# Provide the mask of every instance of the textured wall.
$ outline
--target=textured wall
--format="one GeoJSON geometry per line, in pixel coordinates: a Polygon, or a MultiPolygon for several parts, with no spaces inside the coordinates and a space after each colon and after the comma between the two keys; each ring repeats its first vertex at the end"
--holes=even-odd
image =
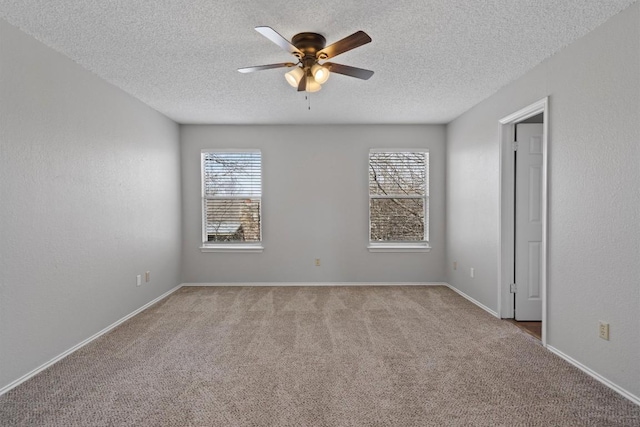
{"type": "Polygon", "coordinates": [[[498,202],[499,180],[499,119],[546,96],[550,95],[549,198],[548,343],[636,395],[640,396],[640,248],[639,188],[640,184],[640,62],[639,5],[636,3],[594,31],[541,64],[521,78],[452,122],[447,129],[447,273],[451,284],[497,311],[498,202]],[[598,339],[597,327],[599,319],[611,323],[611,342],[598,339]],[[476,266],[475,279],[469,278],[468,269],[476,266]],[[454,272],[450,266],[455,259],[460,267],[454,272]]]}
{"type": "Polygon", "coordinates": [[[0,387],[4,386],[97,332],[175,286],[179,283],[180,242],[180,191],[178,125],[0,19],[0,256],[0,387]],[[152,272],[152,282],[136,288],[135,276],[147,270],[152,272]]]}
{"type": "Polygon", "coordinates": [[[183,185],[183,260],[184,282],[409,282],[440,281],[444,278],[444,126],[181,126],[183,185]],[[430,234],[433,250],[429,253],[368,253],[368,149],[386,147],[410,148],[425,147],[430,149],[430,165],[431,215],[430,234]],[[265,250],[259,254],[201,253],[200,150],[208,148],[260,148],[263,156],[263,235],[265,250]],[[321,258],[321,267],[314,266],[314,258],[321,258]]]}

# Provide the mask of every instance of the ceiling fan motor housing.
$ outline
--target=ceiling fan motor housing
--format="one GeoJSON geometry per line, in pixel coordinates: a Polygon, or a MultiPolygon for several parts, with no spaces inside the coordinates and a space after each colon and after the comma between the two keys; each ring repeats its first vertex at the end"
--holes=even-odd
{"type": "MultiPolygon", "coordinates": [[[[315,63],[317,52],[321,51],[326,45],[326,41],[325,37],[319,34],[310,32],[305,32],[294,35],[292,39],[292,44],[304,54],[303,58],[297,53],[293,54],[303,60],[312,58],[315,63]]],[[[322,57],[317,59],[323,59],[322,57]]]]}

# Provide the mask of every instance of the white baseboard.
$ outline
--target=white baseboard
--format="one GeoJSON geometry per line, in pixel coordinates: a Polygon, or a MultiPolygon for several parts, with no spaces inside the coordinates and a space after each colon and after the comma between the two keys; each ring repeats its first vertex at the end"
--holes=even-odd
{"type": "Polygon", "coordinates": [[[183,286],[179,285],[168,291],[131,313],[120,319],[88,338],[67,350],[40,366],[12,382],[1,388],[0,389],[0,396],[4,394],[44,370],[96,339],[105,334],[122,323],[143,311],[154,304],[176,291],[183,286]]]}
{"type": "Polygon", "coordinates": [[[300,287],[305,286],[448,286],[448,284],[443,282],[236,282],[238,283],[232,282],[228,283],[183,283],[179,286],[184,286],[205,287],[209,286],[216,287],[230,287],[234,286],[238,287],[255,286],[264,286],[283,287],[296,286],[300,287]]]}
{"type": "Polygon", "coordinates": [[[444,285],[458,294],[469,301],[476,305],[490,314],[499,319],[501,318],[499,314],[495,311],[486,306],[468,295],[449,284],[445,283],[444,285]]]}
{"type": "Polygon", "coordinates": [[[636,396],[628,391],[609,380],[561,351],[550,345],[547,345],[547,349],[558,356],[587,374],[603,384],[631,401],[637,405],[640,405],[640,397],[636,396]]]}

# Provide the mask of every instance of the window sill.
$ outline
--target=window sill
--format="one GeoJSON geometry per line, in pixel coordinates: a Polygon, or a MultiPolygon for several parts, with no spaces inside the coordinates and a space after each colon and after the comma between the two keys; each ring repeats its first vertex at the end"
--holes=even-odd
{"type": "Polygon", "coordinates": [[[369,252],[407,253],[423,253],[430,252],[431,248],[430,246],[422,245],[406,245],[400,244],[398,245],[369,245],[368,248],[369,252]]]}
{"type": "Polygon", "coordinates": [[[264,247],[260,245],[204,245],[200,247],[201,252],[206,253],[223,253],[221,252],[230,253],[263,253],[264,247]]]}

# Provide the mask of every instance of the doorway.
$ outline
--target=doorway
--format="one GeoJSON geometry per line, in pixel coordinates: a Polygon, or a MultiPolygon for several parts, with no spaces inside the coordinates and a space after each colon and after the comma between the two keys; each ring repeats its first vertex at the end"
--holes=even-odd
{"type": "Polygon", "coordinates": [[[546,347],[547,243],[547,235],[548,129],[548,98],[545,98],[500,120],[500,181],[499,256],[498,305],[501,318],[519,321],[541,321],[541,341],[546,347]]]}

